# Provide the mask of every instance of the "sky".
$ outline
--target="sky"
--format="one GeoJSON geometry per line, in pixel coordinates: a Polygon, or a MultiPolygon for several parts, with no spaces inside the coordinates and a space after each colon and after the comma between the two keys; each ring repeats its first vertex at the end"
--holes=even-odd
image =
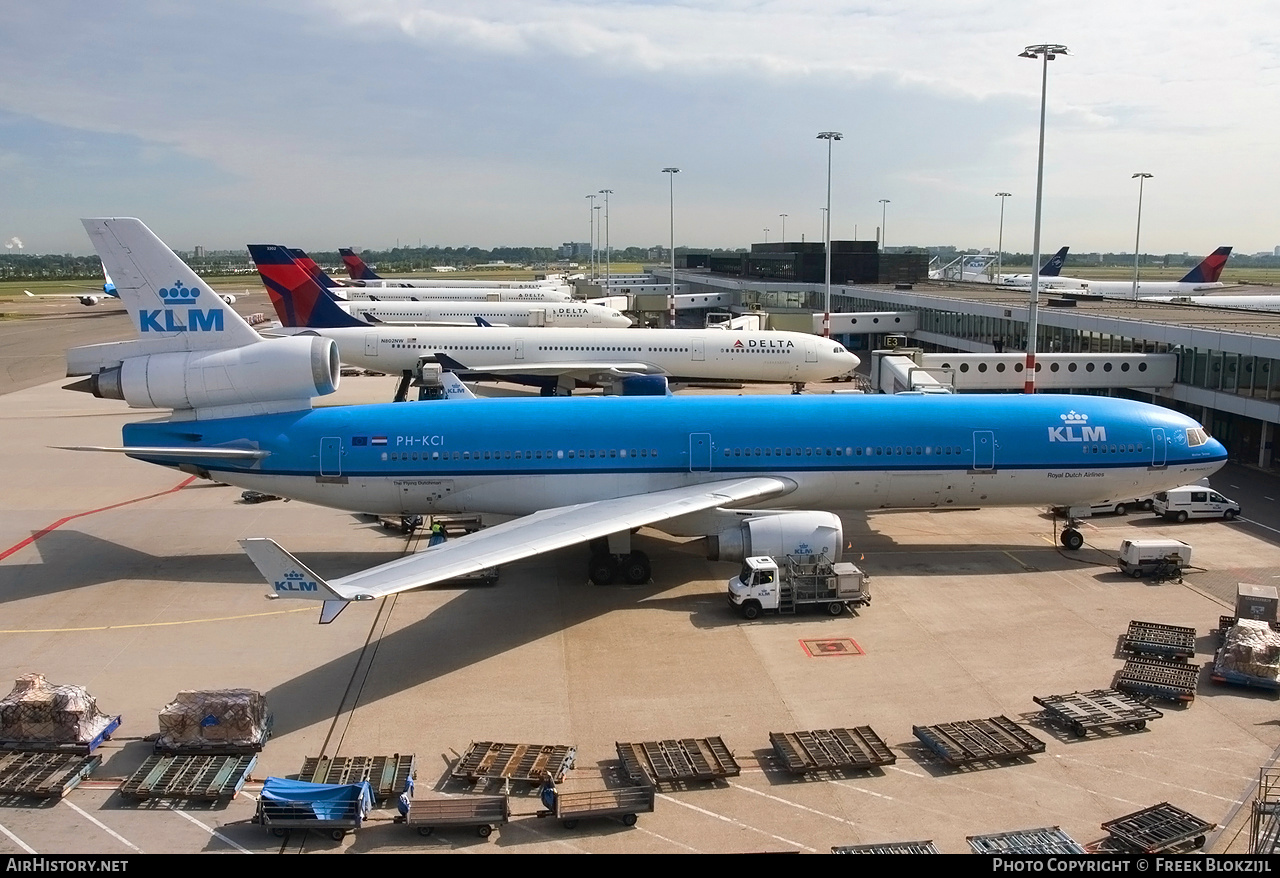
{"type": "Polygon", "coordinates": [[[886,245],[997,247],[1004,190],[1003,248],[1030,253],[1033,238],[1042,61],[1017,57],[1028,44],[1060,43],[1071,53],[1048,63],[1042,250],[1133,252],[1142,171],[1141,251],[1204,254],[1225,243],[1246,254],[1280,246],[1280,4],[1258,0],[1153,0],[1049,2],[1038,0],[595,0],[471,0],[449,3],[432,0],[123,0],[110,4],[45,0],[8,5],[0,32],[0,242],[19,238],[29,253],[91,253],[80,216],[137,215],[174,249],[227,249],[261,241],[326,251],[342,246],[550,246],[589,239],[597,191],[609,188],[608,235],[613,247],[667,245],[673,211],[677,246],[735,248],[770,239],[821,241],[830,145],[832,238],[870,240],[884,217],[886,245]],[[842,132],[839,143],[818,140],[820,131],[842,132]]]}

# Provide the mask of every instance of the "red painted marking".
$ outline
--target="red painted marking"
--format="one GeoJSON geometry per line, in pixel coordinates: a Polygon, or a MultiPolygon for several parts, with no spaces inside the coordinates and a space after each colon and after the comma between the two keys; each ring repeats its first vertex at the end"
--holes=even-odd
{"type": "Polygon", "coordinates": [[[76,519],[97,513],[114,509],[173,493],[185,487],[194,481],[197,477],[191,476],[170,489],[103,507],[67,516],[34,533],[29,537],[21,541],[0,553],[0,561],[23,548],[33,543],[41,537],[67,523],[76,519]]]}

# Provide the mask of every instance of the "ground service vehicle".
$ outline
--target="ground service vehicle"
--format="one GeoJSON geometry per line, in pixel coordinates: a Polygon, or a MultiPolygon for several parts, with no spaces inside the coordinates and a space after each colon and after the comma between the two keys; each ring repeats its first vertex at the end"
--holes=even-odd
{"type": "Polygon", "coordinates": [[[1172,521],[1183,522],[1190,518],[1222,518],[1230,521],[1242,512],[1241,505],[1209,488],[1199,485],[1188,485],[1157,493],[1154,499],[1152,508],[1155,514],[1172,521]]]}
{"type": "Polygon", "coordinates": [[[825,554],[785,555],[777,559],[767,556],[746,557],[739,575],[729,582],[728,598],[730,605],[738,608],[746,619],[753,619],[766,610],[793,614],[799,606],[814,605],[823,607],[833,616],[840,615],[845,609],[868,605],[871,599],[868,577],[852,563],[830,561],[825,554]]]}
{"type": "Polygon", "coordinates": [[[1182,541],[1165,539],[1153,540],[1122,540],[1118,563],[1120,571],[1136,578],[1152,574],[1160,568],[1174,566],[1178,571],[1191,565],[1192,547],[1182,541]]]}

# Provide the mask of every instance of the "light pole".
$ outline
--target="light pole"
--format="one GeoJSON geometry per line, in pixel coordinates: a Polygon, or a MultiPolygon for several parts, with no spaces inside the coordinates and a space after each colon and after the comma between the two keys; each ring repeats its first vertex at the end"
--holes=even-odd
{"type": "Polygon", "coordinates": [[[788,215],[784,213],[779,215],[782,221],[781,228],[781,241],[785,243],[786,239],[785,232],[785,220],[788,215]]]}
{"type": "Polygon", "coordinates": [[[768,234],[770,230],[769,228],[763,228],[764,236],[764,243],[768,244],[768,234]]]}
{"type": "Polygon", "coordinates": [[[605,232],[606,268],[606,293],[608,289],[610,278],[611,256],[609,233],[609,196],[614,191],[609,189],[603,189],[598,191],[605,196],[605,206],[604,210],[605,232]]]}
{"type": "Polygon", "coordinates": [[[891,201],[888,199],[880,199],[879,202],[882,206],[881,246],[882,253],[886,250],[887,232],[887,205],[891,201]]]}
{"type": "Polygon", "coordinates": [[[1026,47],[1019,57],[1033,59],[1042,58],[1042,82],[1034,230],[1030,298],[1028,316],[1024,393],[1035,393],[1035,358],[1038,328],[1038,308],[1041,212],[1043,181],[1045,122],[1047,87],[1047,64],[1058,56],[1068,54],[1067,46],[1058,44],[1040,44],[1026,47]]]}
{"type": "Polygon", "coordinates": [[[593,253],[595,254],[594,275],[594,280],[598,281],[599,256],[598,251],[598,247],[599,239],[603,226],[600,213],[603,208],[599,205],[595,205],[593,209],[596,214],[595,221],[595,240],[593,243],[593,253]]]}
{"type": "MultiPolygon", "coordinates": [[[[1004,198],[1011,197],[1011,193],[1005,192],[999,192],[994,195],[1000,198],[1000,217],[997,262],[997,271],[993,282],[997,283],[1001,283],[1002,261],[1002,240],[1003,226],[1004,198]]],[[[961,279],[963,282],[963,264],[961,267],[961,279]]]]}
{"type": "Polygon", "coordinates": [[[589,232],[590,268],[591,280],[594,281],[595,275],[595,257],[594,206],[595,194],[590,194],[585,196],[589,201],[589,232]]]}
{"type": "Polygon", "coordinates": [[[830,337],[831,260],[830,219],[832,142],[844,139],[842,133],[833,131],[824,131],[817,134],[817,139],[825,139],[828,143],[827,194],[827,201],[824,220],[825,284],[823,330],[823,337],[830,337]]]}
{"type": "Polygon", "coordinates": [[[1138,296],[1139,276],[1139,248],[1141,217],[1143,187],[1145,180],[1153,177],[1151,173],[1139,172],[1133,174],[1131,178],[1139,178],[1140,184],[1137,217],[1137,226],[1135,234],[1135,247],[1133,289],[1132,296],[1135,300],[1138,296]]]}
{"type": "Polygon", "coordinates": [[[675,327],[675,291],[676,285],[674,239],[674,176],[681,171],[677,167],[668,167],[661,170],[669,176],[670,232],[671,278],[671,289],[669,305],[669,323],[670,327],[675,327]]]}

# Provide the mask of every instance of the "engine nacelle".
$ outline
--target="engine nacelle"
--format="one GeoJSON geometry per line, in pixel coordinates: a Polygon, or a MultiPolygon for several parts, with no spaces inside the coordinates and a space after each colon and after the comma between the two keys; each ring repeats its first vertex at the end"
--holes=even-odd
{"type": "Polygon", "coordinates": [[[340,364],[336,344],[330,339],[313,336],[290,336],[228,349],[205,351],[159,353],[125,359],[120,366],[102,370],[92,377],[89,390],[100,398],[123,399],[132,407],[195,409],[273,402],[306,400],[338,389],[340,364]]]}
{"type": "Polygon", "coordinates": [[[759,556],[779,557],[792,554],[824,554],[833,562],[840,560],[843,546],[842,524],[838,516],[829,512],[805,511],[760,515],[747,518],[738,526],[708,537],[708,560],[738,562],[748,557],[759,556]]]}
{"type": "Polygon", "coordinates": [[[100,298],[96,296],[86,295],[79,297],[79,302],[85,306],[93,306],[97,304],[100,298]]]}
{"type": "Polygon", "coordinates": [[[236,301],[236,297],[231,294],[218,294],[221,299],[225,303],[229,305],[233,305],[236,301]]]}
{"type": "Polygon", "coordinates": [[[671,396],[667,378],[663,375],[637,375],[621,379],[618,383],[621,396],[671,396]]]}

